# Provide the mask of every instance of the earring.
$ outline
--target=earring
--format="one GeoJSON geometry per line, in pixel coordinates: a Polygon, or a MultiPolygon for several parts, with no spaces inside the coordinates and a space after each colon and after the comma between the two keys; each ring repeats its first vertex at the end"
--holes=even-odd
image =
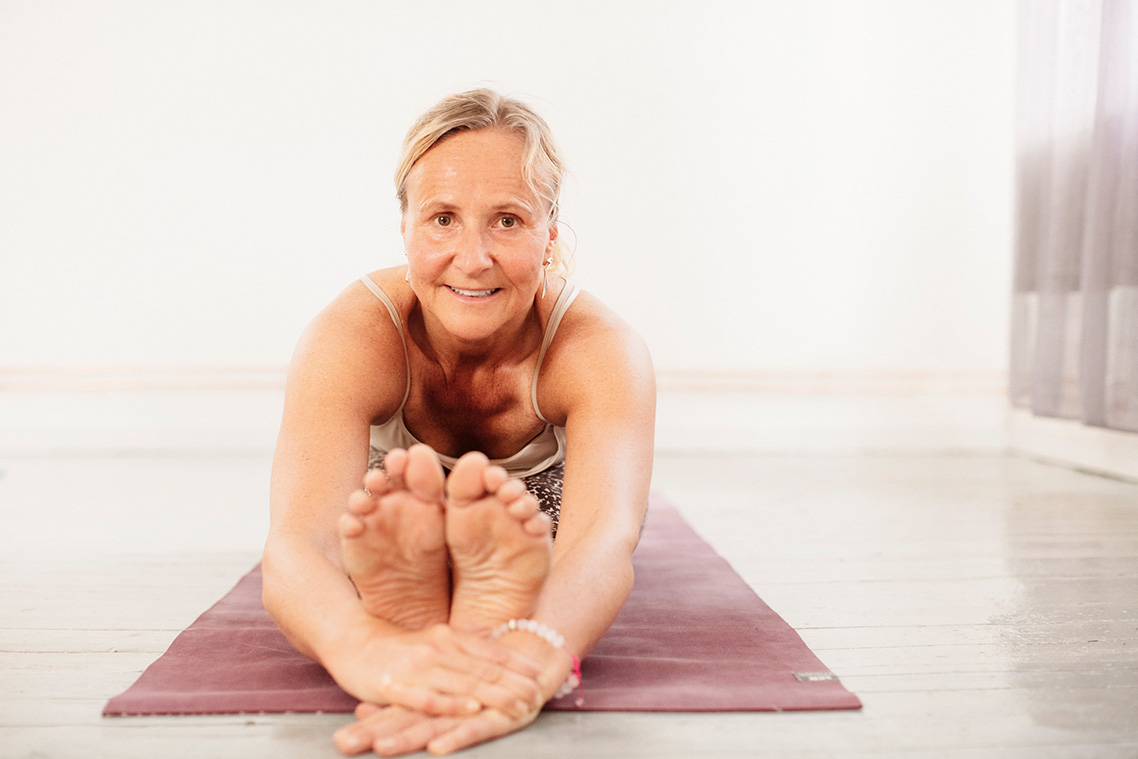
{"type": "Polygon", "coordinates": [[[551,254],[545,261],[543,267],[543,280],[541,297],[544,298],[547,290],[547,281],[548,267],[553,263],[553,258],[551,254]]]}

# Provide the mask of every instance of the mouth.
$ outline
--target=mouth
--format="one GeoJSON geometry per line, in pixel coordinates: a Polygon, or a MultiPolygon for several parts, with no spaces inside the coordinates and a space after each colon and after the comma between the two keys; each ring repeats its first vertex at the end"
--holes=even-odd
{"type": "Polygon", "coordinates": [[[470,290],[453,287],[448,285],[447,288],[451,291],[461,296],[475,298],[485,298],[490,296],[499,291],[500,288],[474,290],[470,290]]]}

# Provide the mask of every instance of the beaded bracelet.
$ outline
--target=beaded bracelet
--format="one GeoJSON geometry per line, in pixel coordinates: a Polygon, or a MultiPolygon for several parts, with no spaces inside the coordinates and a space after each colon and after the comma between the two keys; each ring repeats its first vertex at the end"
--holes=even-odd
{"type": "Polygon", "coordinates": [[[574,704],[579,708],[584,705],[584,692],[580,660],[565,644],[564,637],[551,627],[531,619],[511,619],[490,633],[491,639],[497,639],[508,632],[518,630],[528,632],[546,641],[551,645],[564,651],[570,656],[573,668],[572,672],[552,697],[559,698],[567,695],[577,688],[582,689],[574,704]]]}

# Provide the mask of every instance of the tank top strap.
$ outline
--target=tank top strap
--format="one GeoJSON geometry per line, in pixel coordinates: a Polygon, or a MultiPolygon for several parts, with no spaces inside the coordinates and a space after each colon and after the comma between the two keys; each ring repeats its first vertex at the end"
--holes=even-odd
{"type": "Polygon", "coordinates": [[[406,372],[405,394],[396,415],[400,414],[409,396],[411,381],[411,372],[408,347],[401,319],[397,310],[387,294],[366,274],[359,279],[381,302],[387,309],[398,331],[401,341],[405,358],[406,372]]]}
{"type": "Polygon", "coordinates": [[[579,289],[568,280],[564,280],[565,284],[555,303],[546,327],[539,353],[531,384],[531,397],[533,408],[538,418],[547,424],[553,424],[544,417],[540,411],[537,398],[537,388],[538,376],[546,353],[553,340],[561,320],[579,293],[579,289]]]}

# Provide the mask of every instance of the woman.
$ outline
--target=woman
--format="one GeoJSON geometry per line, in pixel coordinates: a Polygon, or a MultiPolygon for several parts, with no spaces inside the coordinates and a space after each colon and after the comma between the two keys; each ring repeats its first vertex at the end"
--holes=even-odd
{"type": "Polygon", "coordinates": [[[524,727],[570,678],[575,664],[606,631],[632,588],[631,560],[646,506],[652,459],[655,393],[651,361],[642,340],[610,310],[557,275],[563,266],[556,225],[563,164],[545,122],[526,105],[486,89],[444,98],[410,129],[396,181],[408,265],[371,273],[342,292],[306,329],[291,364],[272,477],[270,534],[264,553],[264,604],[293,644],[325,667],[343,688],[363,701],[356,723],[337,732],[336,742],[346,753],[450,752],[524,727]]]}

